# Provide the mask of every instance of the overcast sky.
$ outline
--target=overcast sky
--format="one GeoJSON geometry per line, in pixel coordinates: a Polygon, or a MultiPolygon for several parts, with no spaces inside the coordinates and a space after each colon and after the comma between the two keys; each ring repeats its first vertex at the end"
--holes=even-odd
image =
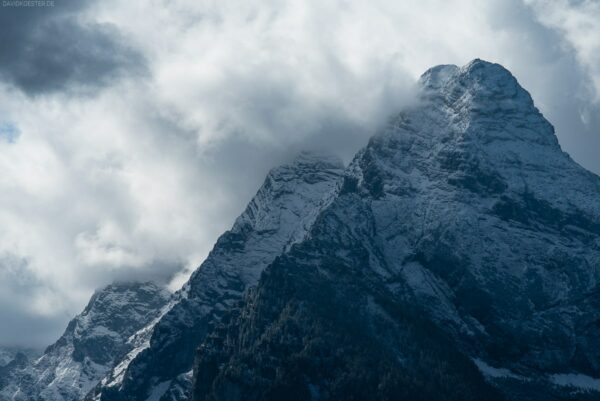
{"type": "Polygon", "coordinates": [[[476,57],[500,63],[511,70],[554,126],[564,150],[583,166],[600,174],[600,1],[475,0],[366,1],[306,1],[54,0],[54,7],[13,7],[6,0],[0,8],[0,279],[0,345],[46,345],[54,341],[74,314],[80,311],[95,288],[117,279],[152,279],[170,283],[175,289],[206,255],[219,234],[229,227],[261,183],[269,168],[284,161],[303,148],[326,148],[348,160],[386,117],[410,101],[412,84],[425,69],[438,64],[464,64],[476,57]]]}

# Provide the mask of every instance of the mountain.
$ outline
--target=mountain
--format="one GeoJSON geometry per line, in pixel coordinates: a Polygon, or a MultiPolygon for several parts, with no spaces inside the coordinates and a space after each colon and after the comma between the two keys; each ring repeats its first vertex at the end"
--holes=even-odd
{"type": "Polygon", "coordinates": [[[391,400],[588,401],[600,399],[600,178],[577,165],[560,147],[552,127],[509,71],[497,64],[476,60],[462,67],[443,65],[428,70],[419,81],[420,91],[415,103],[391,118],[345,168],[335,157],[303,152],[295,161],[272,170],[248,206],[229,231],[219,238],[210,254],[181,290],[171,296],[153,284],[115,284],[95,294],[85,311],[71,322],[60,340],[33,362],[21,353],[0,369],[0,400],[89,401],[160,401],[391,400]]]}
{"type": "Polygon", "coordinates": [[[194,352],[216,321],[241,299],[246,290],[257,283],[264,268],[294,244],[303,240],[319,213],[333,198],[342,180],[343,164],[336,158],[321,154],[303,152],[292,163],[273,169],[268,175],[264,183],[241,216],[236,221],[231,230],[222,235],[205,261],[192,276],[187,284],[174,297],[169,309],[159,321],[141,330],[142,336],[148,336],[148,343],[131,351],[115,369],[88,395],[88,399],[107,400],[157,400],[187,400],[190,389],[194,352]]]}
{"type": "Polygon", "coordinates": [[[72,320],[59,340],[47,348],[41,357],[30,362],[24,354],[19,354],[11,363],[0,370],[0,400],[27,401],[33,400],[48,401],[63,401],[80,400],[132,347],[131,338],[139,329],[160,316],[161,310],[167,303],[171,294],[153,283],[117,283],[108,286],[94,294],[83,312],[72,320]]]}
{"type": "Polygon", "coordinates": [[[516,400],[591,400],[600,398],[600,178],[577,165],[559,146],[552,127],[511,73],[498,64],[475,60],[464,67],[438,66],[422,75],[420,102],[400,113],[360,151],[345,172],[343,184],[333,200],[322,209],[303,240],[294,244],[265,269],[257,285],[219,320],[197,352],[193,377],[193,400],[516,400]]]}

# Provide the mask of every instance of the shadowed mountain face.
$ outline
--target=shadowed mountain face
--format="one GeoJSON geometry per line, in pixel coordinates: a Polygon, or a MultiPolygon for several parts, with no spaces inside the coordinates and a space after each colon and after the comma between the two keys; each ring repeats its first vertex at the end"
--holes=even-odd
{"type": "Polygon", "coordinates": [[[273,400],[489,400],[493,401],[598,400],[600,394],[600,178],[581,168],[560,149],[552,127],[535,107],[530,96],[504,67],[477,59],[464,67],[440,66],[430,69],[421,77],[418,103],[394,116],[346,168],[329,156],[302,153],[294,162],[272,170],[253,200],[231,229],[219,238],[212,252],[181,290],[169,298],[156,286],[110,287],[94,296],[85,311],[71,322],[62,338],[35,362],[20,356],[0,369],[0,399],[57,401],[96,400],[204,401],[273,400]]]}
{"type": "Polygon", "coordinates": [[[535,107],[529,95],[506,69],[477,59],[464,67],[442,66],[426,71],[421,80],[423,90],[419,105],[401,113],[360,152],[346,170],[344,182],[336,198],[321,212],[305,241],[295,245],[267,268],[256,288],[209,335],[197,354],[193,395],[195,400],[279,400],[291,396],[299,400],[374,400],[505,399],[509,400],[590,399],[600,397],[600,336],[600,288],[598,284],[600,269],[600,179],[575,164],[559,147],[552,128],[535,107]]]}

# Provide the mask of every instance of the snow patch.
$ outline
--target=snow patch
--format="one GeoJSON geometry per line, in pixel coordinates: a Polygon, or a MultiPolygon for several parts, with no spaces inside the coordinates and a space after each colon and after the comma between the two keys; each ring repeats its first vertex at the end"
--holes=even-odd
{"type": "Polygon", "coordinates": [[[555,374],[550,377],[550,381],[556,385],[564,387],[573,387],[584,390],[590,390],[600,392],[600,379],[595,378],[585,375],[577,373],[573,373],[569,374],[555,374]]]}
{"type": "Polygon", "coordinates": [[[510,370],[505,368],[496,368],[489,365],[480,359],[474,357],[473,361],[478,368],[484,376],[491,378],[510,378],[520,380],[526,379],[514,373],[510,370]]]}

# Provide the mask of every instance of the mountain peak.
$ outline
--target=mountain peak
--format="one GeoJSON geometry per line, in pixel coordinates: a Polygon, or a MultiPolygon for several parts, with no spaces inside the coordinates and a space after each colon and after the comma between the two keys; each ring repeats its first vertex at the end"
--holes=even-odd
{"type": "Polygon", "coordinates": [[[420,85],[427,90],[440,93],[444,95],[454,95],[455,100],[457,95],[468,91],[473,97],[495,102],[500,98],[517,98],[528,106],[532,106],[533,102],[528,92],[521,87],[512,73],[500,64],[494,63],[479,59],[475,59],[461,67],[454,65],[441,65],[430,68],[419,78],[420,85]]]}
{"type": "Polygon", "coordinates": [[[457,74],[460,69],[458,66],[451,64],[446,64],[444,65],[440,65],[430,68],[424,73],[420,76],[419,82],[422,87],[430,89],[438,89],[444,85],[453,77],[457,74]]]}
{"type": "Polygon", "coordinates": [[[515,146],[533,145],[546,147],[555,153],[561,153],[553,128],[536,107],[530,95],[507,69],[500,65],[479,59],[476,59],[461,67],[450,65],[440,65],[427,70],[420,78],[419,83],[422,89],[420,97],[421,101],[416,107],[401,112],[396,122],[397,127],[404,128],[421,136],[426,135],[441,146],[440,141],[463,144],[473,143],[472,151],[476,150],[483,146],[491,146],[490,151],[498,154],[503,158],[512,153],[519,153],[523,159],[531,159],[535,152],[523,152],[515,150],[515,146]]]}
{"type": "Polygon", "coordinates": [[[500,64],[483,60],[479,58],[475,58],[462,67],[461,70],[470,72],[479,70],[488,73],[494,74],[499,73],[506,74],[512,76],[509,70],[504,67],[500,64]]]}
{"type": "Polygon", "coordinates": [[[443,64],[432,67],[427,70],[421,75],[420,80],[426,83],[431,80],[442,84],[448,81],[449,79],[460,75],[473,77],[478,76],[498,77],[502,76],[509,79],[514,78],[509,70],[499,64],[476,58],[461,67],[453,64],[443,64]]]}
{"type": "Polygon", "coordinates": [[[155,303],[159,305],[163,303],[168,299],[169,295],[168,291],[157,284],[152,282],[114,282],[106,286],[95,291],[88,304],[80,316],[81,318],[93,314],[108,312],[119,310],[124,307],[130,307],[142,303],[155,303]]]}
{"type": "MultiPolygon", "coordinates": [[[[453,187],[460,185],[470,193],[485,194],[511,192],[519,194],[529,192],[552,204],[560,202],[560,191],[554,191],[560,178],[562,189],[575,187],[573,176],[586,176],[561,149],[552,126],[536,108],[529,94],[509,71],[500,65],[477,59],[462,67],[447,65],[433,67],[423,74],[420,81],[422,90],[417,104],[400,112],[381,133],[373,138],[365,153],[370,159],[361,158],[361,175],[370,174],[379,178],[376,193],[385,188],[398,193],[426,188],[424,177],[431,179],[431,185],[438,185],[442,178],[453,187]],[[391,170],[401,174],[388,174],[391,170]]],[[[583,203],[572,200],[581,210],[590,208],[583,203]]],[[[449,193],[455,194],[455,188],[449,188],[449,193]]]]}
{"type": "Polygon", "coordinates": [[[273,168],[268,174],[264,183],[248,206],[247,210],[238,218],[232,230],[237,231],[248,225],[260,231],[276,230],[281,224],[281,213],[273,214],[271,204],[275,203],[290,202],[290,199],[294,199],[293,203],[300,208],[295,212],[296,217],[305,213],[300,209],[308,207],[314,207],[323,200],[324,195],[335,192],[338,183],[341,179],[344,168],[342,161],[337,157],[321,151],[303,151],[289,163],[273,168]]]}

